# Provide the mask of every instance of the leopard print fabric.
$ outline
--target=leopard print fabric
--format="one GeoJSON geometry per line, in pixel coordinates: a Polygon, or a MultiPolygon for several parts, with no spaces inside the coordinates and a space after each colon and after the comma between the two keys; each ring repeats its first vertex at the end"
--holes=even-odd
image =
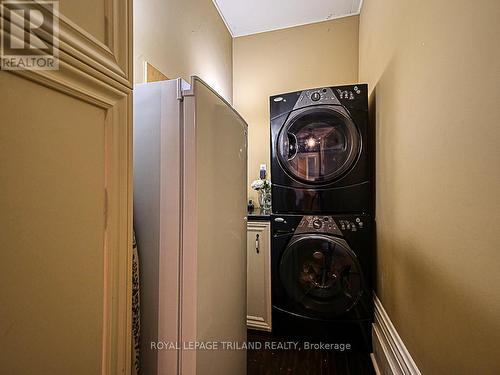
{"type": "Polygon", "coordinates": [[[132,375],[136,375],[140,374],[140,298],[139,269],[139,261],[138,250],[134,230],[133,237],[132,271],[132,375]]]}

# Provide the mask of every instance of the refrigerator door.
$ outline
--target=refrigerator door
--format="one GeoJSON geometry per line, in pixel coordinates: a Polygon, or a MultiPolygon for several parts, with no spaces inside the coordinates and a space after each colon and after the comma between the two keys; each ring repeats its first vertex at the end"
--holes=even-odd
{"type": "Polygon", "coordinates": [[[152,83],[141,84],[134,87],[134,224],[140,260],[141,327],[140,344],[140,352],[141,374],[178,374],[179,369],[178,362],[179,350],[160,350],[156,347],[163,343],[177,343],[179,339],[179,281],[181,230],[180,214],[181,210],[181,117],[182,105],[179,99],[183,81],[179,79],[152,83]]]}
{"type": "Polygon", "coordinates": [[[229,350],[225,343],[243,343],[246,339],[246,227],[247,165],[247,125],[234,109],[199,78],[193,77],[190,90],[183,92],[183,219],[181,296],[181,341],[185,343],[194,342],[201,343],[218,342],[218,350],[182,350],[180,365],[182,374],[229,375],[246,373],[246,350],[229,350]]]}

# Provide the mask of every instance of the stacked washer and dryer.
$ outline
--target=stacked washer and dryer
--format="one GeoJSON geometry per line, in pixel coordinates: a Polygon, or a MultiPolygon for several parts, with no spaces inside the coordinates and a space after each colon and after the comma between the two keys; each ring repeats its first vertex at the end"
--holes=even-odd
{"type": "Polygon", "coordinates": [[[328,343],[349,344],[355,350],[371,350],[371,324],[373,320],[373,301],[372,296],[374,253],[374,194],[373,167],[374,157],[373,136],[368,120],[367,84],[327,87],[277,95],[270,98],[271,131],[272,231],[272,280],[273,330],[275,334],[328,343]]]}

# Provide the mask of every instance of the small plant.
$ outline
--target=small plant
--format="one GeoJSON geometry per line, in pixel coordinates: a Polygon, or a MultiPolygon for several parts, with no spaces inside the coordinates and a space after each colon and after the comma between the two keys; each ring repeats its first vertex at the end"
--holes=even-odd
{"type": "Polygon", "coordinates": [[[259,193],[259,204],[262,209],[267,210],[271,210],[271,181],[264,179],[257,179],[252,182],[251,187],[259,193]]]}
{"type": "Polygon", "coordinates": [[[257,191],[262,191],[266,193],[270,192],[271,188],[271,183],[269,180],[263,179],[265,180],[259,179],[255,180],[254,180],[251,185],[252,189],[256,190],[257,191]]]}

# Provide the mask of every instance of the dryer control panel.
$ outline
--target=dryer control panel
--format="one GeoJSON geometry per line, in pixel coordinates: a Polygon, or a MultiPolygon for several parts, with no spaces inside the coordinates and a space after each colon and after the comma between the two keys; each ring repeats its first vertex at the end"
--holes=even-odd
{"type": "Polygon", "coordinates": [[[324,88],[320,89],[305,90],[301,93],[293,109],[294,110],[305,107],[313,105],[323,104],[338,105],[342,105],[339,101],[331,88],[324,88]]]}

